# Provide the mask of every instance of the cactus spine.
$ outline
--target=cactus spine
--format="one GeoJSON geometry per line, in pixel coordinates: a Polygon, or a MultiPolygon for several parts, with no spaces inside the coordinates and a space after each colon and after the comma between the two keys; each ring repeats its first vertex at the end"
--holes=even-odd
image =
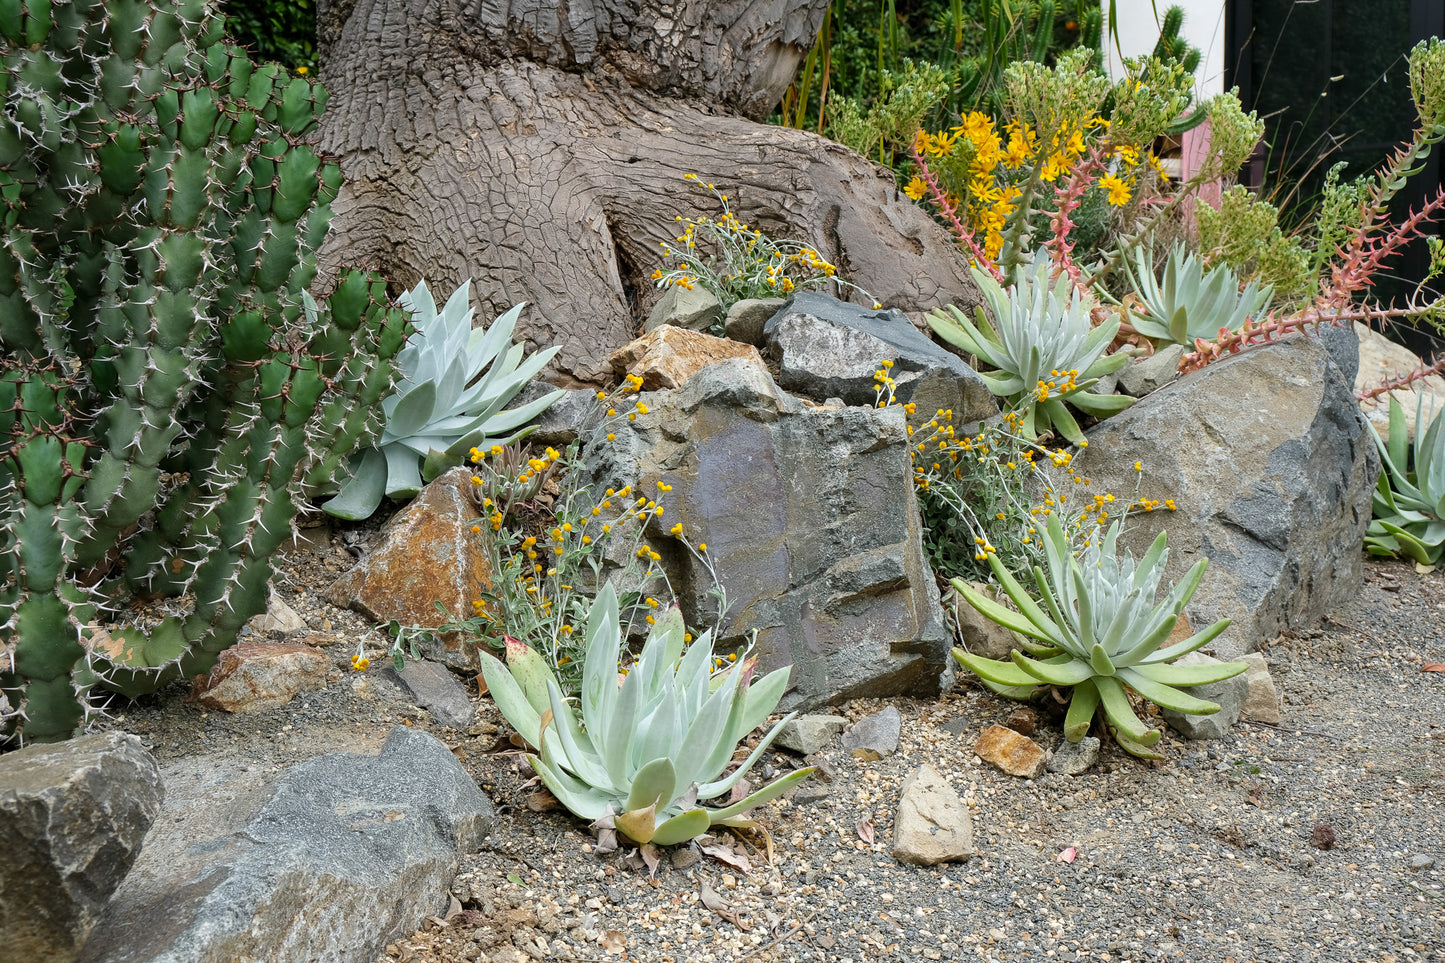
{"type": "Polygon", "coordinates": [[[341,174],[302,141],[325,106],[325,91],[272,65],[259,67],[221,37],[221,21],[203,0],[71,0],[0,5],[0,58],[4,63],[0,136],[0,692],[0,733],[37,741],[67,738],[83,721],[95,686],[134,696],[210,668],[247,619],[265,609],[271,556],[291,529],[297,469],[334,466],[378,433],[379,401],[390,389],[407,324],[377,278],[349,273],[321,306],[306,295],[341,174]],[[143,625],[128,613],[135,598],[162,599],[143,625]],[[110,626],[108,645],[96,646],[97,626],[110,626]]]}

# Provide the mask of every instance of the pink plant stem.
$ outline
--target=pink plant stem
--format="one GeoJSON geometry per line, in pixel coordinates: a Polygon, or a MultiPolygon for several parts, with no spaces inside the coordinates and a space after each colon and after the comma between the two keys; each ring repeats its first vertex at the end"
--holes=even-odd
{"type": "Polygon", "coordinates": [[[1345,261],[1332,267],[1331,282],[1325,298],[1332,304],[1344,304],[1355,294],[1371,285],[1371,277],[1382,265],[1385,259],[1396,252],[1405,243],[1423,231],[1424,225],[1434,220],[1445,206],[1445,191],[1441,191],[1418,212],[1411,215],[1382,238],[1367,237],[1375,219],[1368,217],[1342,251],[1345,261]]]}
{"type": "Polygon", "coordinates": [[[1071,212],[1078,207],[1095,174],[1104,169],[1105,147],[1094,146],[1087,158],[1074,167],[1067,183],[1056,191],[1056,202],[1057,210],[1051,221],[1052,236],[1045,244],[1055,265],[1050,277],[1056,278],[1062,273],[1067,272],[1075,287],[1081,289],[1088,283],[1071,256],[1074,245],[1067,239],[1074,225],[1071,219],[1071,212]]]}
{"type": "Polygon", "coordinates": [[[1001,284],[1005,283],[1005,278],[998,267],[977,244],[973,232],[966,227],[957,215],[957,209],[948,199],[928,165],[924,155],[915,144],[912,149],[912,154],[920,172],[920,176],[928,189],[931,200],[947,222],[952,232],[960,243],[968,247],[977,265],[987,270],[1001,284]]]}
{"type": "Polygon", "coordinates": [[[1423,365],[1406,374],[1386,379],[1374,387],[1357,393],[1356,398],[1361,402],[1372,400],[1390,392],[1407,387],[1427,377],[1445,372],[1445,355],[1437,356],[1429,365],[1423,365]]]}
{"type": "Polygon", "coordinates": [[[1195,340],[1195,350],[1182,356],[1178,367],[1179,373],[1188,373],[1199,369],[1228,354],[1233,354],[1253,345],[1268,343],[1295,332],[1302,332],[1312,325],[1317,330],[1321,324],[1343,325],[1353,321],[1384,320],[1418,314],[1420,309],[1415,307],[1397,308],[1372,307],[1367,305],[1354,308],[1334,308],[1327,305],[1323,309],[1318,305],[1279,319],[1272,311],[1265,321],[1258,324],[1248,320],[1238,333],[1224,331],[1213,341],[1195,340]]]}

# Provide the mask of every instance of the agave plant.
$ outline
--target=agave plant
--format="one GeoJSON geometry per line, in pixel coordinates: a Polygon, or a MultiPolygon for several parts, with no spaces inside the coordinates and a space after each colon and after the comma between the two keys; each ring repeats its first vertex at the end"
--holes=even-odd
{"type": "Polygon", "coordinates": [[[1049,517],[1044,545],[1049,572],[1035,565],[1034,577],[1041,595],[1042,608],[991,553],[988,562],[1018,612],[1010,610],[955,579],[954,588],[978,611],[996,623],[1044,644],[1028,644],[1028,653],[1013,651],[1011,663],[985,659],[954,649],[955,657],[998,693],[1025,700],[1043,686],[1073,687],[1063,729],[1069,742],[1080,742],[1101,710],[1122,749],[1142,758],[1162,758],[1153,748],[1162,733],[1143,724],[1131,706],[1125,686],[1157,705],[1189,714],[1214,714],[1220,707],[1179,689],[1219,681],[1244,672],[1245,663],[1178,666],[1170,662],[1209,643],[1228,627],[1229,619],[1222,620],[1183,641],[1161,648],[1201,580],[1208,561],[1201,558],[1158,604],[1155,600],[1167,560],[1167,536],[1162,531],[1137,566],[1131,554],[1117,555],[1118,522],[1084,551],[1082,559],[1075,558],[1057,514],[1049,517]]]}
{"type": "Polygon", "coordinates": [[[410,497],[445,470],[456,465],[471,448],[508,444],[527,434],[526,425],[565,393],[558,389],[516,409],[503,408],[560,349],[554,346],[524,359],[524,346],[511,343],[516,323],[524,304],[511,308],[485,329],[472,328],[474,312],[469,305],[469,281],[460,285],[439,313],[424,281],[398,299],[410,311],[416,332],[397,358],[399,378],[395,392],[382,401],[386,427],[375,447],[360,452],[351,462],[351,479],[322,508],[331,515],[354,520],[370,517],[385,497],[410,497]]]}
{"type": "Polygon", "coordinates": [[[691,839],[715,826],[751,825],[744,813],[781,795],[812,772],[811,768],[796,770],[724,808],[705,808],[697,803],[729,793],[768,748],[791,714],[778,723],[738,769],[723,777],[738,741],[762,723],[776,706],[787,685],[788,669],[778,669],[751,683],[754,660],[746,658],[715,672],[709,632],[684,649],[684,621],[675,606],[654,625],[634,665],[623,676],[617,669],[622,642],[616,593],[606,584],[593,603],[586,628],[580,722],[543,658],[524,644],[508,639],[506,664],[483,652],[482,673],[500,711],[526,741],[541,751],[527,758],[546,786],[574,815],[591,820],[611,819],[616,829],[638,844],[670,845],[691,839]]]}
{"type": "Polygon", "coordinates": [[[1445,427],[1445,419],[1433,417],[1426,428],[1423,393],[1417,403],[1416,440],[1411,448],[1403,407],[1392,396],[1387,443],[1374,433],[1385,470],[1380,473],[1373,499],[1373,514],[1364,542],[1366,549],[1373,554],[1393,556],[1402,552],[1422,566],[1435,566],[1445,552],[1445,427]]]}
{"type": "Polygon", "coordinates": [[[1155,280],[1152,252],[1145,247],[1137,248],[1135,269],[1130,272],[1131,281],[1147,311],[1147,316],[1131,316],[1130,325],[1150,340],[1192,346],[1196,339],[1212,340],[1223,330],[1237,332],[1248,318],[1258,317],[1268,309],[1274,287],[1251,282],[1242,290],[1233,271],[1223,266],[1206,269],[1202,260],[1182,246],[1176,246],[1170,251],[1161,285],[1155,280]]]}
{"type": "Polygon", "coordinates": [[[991,392],[1023,411],[1022,431],[1029,440],[1052,428],[1075,444],[1083,440],[1082,430],[1065,403],[1100,418],[1118,412],[1134,401],[1126,396],[1087,392],[1100,377],[1127,364],[1128,356],[1103,354],[1120,328],[1118,318],[1091,327],[1089,302],[1076,291],[1066,273],[1050,283],[1048,261],[1042,258],[1035,266],[1019,265],[1013,285],[1006,290],[984,271],[972,272],[996,320],[991,324],[982,307],[977,308],[977,326],[955,305],[929,313],[927,322],[939,336],[975,356],[995,370],[980,373],[991,392]]]}

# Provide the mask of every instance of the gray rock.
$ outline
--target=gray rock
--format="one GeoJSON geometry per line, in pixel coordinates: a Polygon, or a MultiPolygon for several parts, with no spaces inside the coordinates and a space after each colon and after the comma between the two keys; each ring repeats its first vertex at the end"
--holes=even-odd
{"type": "MultiPolygon", "coordinates": [[[[1188,688],[1184,690],[1195,697],[1220,704],[1219,713],[1204,715],[1185,714],[1165,708],[1162,715],[1172,728],[1186,738],[1194,740],[1219,739],[1227,735],[1238,720],[1249,687],[1242,674],[1222,681],[1188,688]]],[[[1204,664],[1216,664],[1220,661],[1196,651],[1185,655],[1172,663],[1179,665],[1204,664]]]]}
{"type": "Polygon", "coordinates": [[[1433,857],[1423,854],[1415,854],[1410,857],[1407,864],[1410,870],[1417,871],[1433,868],[1435,861],[1433,857]]]}
{"type": "Polygon", "coordinates": [[[1132,362],[1117,372],[1117,386],[1120,392],[1135,397],[1142,397],[1175,380],[1179,361],[1183,351],[1183,345],[1169,345],[1158,350],[1154,354],[1132,362]]]}
{"type": "Polygon", "coordinates": [[[953,425],[960,426],[987,418],[996,412],[996,406],[982,379],[965,362],[928,339],[898,310],[871,310],[810,291],[796,294],[763,328],[764,354],[777,363],[779,386],[819,402],[835,396],[854,406],[873,406],[876,396],[875,374],[883,360],[893,361],[896,401],[917,403],[913,422],[928,422],[939,409],[953,410],[953,425]]]}
{"type": "Polygon", "coordinates": [[[444,666],[433,662],[407,659],[400,672],[389,666],[385,671],[386,675],[395,679],[416,705],[429,711],[439,723],[458,730],[466,729],[473,719],[475,708],[464,685],[444,666]]]}
{"type": "Polygon", "coordinates": [[[332,753],[297,764],[275,783],[264,783],[224,766],[194,769],[170,782],[166,814],[148,837],[143,855],[110,904],[82,959],[96,963],[219,963],[223,961],[318,960],[372,963],[398,934],[413,932],[427,914],[443,913],[461,853],[473,851],[490,830],[495,812],[445,744],[430,735],[400,725],[392,730],[379,756],[332,753]]]}
{"type": "MultiPolygon", "coordinates": [[[[532,421],[533,430],[526,440],[534,446],[553,446],[561,449],[576,439],[585,420],[596,411],[596,390],[576,388],[566,389],[562,396],[532,421]]],[[[508,408],[517,408],[557,390],[556,386],[534,380],[525,385],[509,404],[508,408]]]]}
{"type": "Polygon", "coordinates": [[[783,710],[806,710],[855,698],[937,694],[950,647],[932,572],[924,556],[902,412],[898,409],[812,408],[780,391],[766,373],[735,359],[703,369],[680,389],[641,394],[649,411],[616,427],[614,441],[596,444],[589,454],[597,486],[656,492],[659,481],[670,485],[663,518],[649,518],[645,535],[682,599],[690,624],[712,624],[716,607],[708,570],[669,533],[679,522],[694,544],[703,543],[731,604],[718,632],[719,646],[737,647],[756,629],[761,671],[793,666],[783,710]]]}
{"type": "MultiPolygon", "coordinates": [[[[1012,631],[990,620],[965,601],[950,584],[943,598],[944,610],[950,615],[964,649],[971,655],[1008,662],[1012,650],[1018,647],[1012,631]]],[[[970,583],[970,587],[987,597],[1013,608],[1005,594],[982,583],[970,583]]]]}
{"type": "Polygon", "coordinates": [[[1049,772],[1072,776],[1079,775],[1087,771],[1098,761],[1101,745],[1098,737],[1086,736],[1076,743],[1072,743],[1065,739],[1060,743],[1046,763],[1046,767],[1049,772]]]}
{"type": "Polygon", "coordinates": [[[842,746],[858,757],[870,761],[893,754],[897,750],[901,729],[901,714],[895,706],[888,706],[883,709],[860,719],[843,733],[842,746]]]}
{"type": "Polygon", "coordinates": [[[1279,724],[1282,718],[1280,697],[1267,666],[1264,656],[1259,653],[1249,653],[1239,658],[1249,666],[1243,677],[1247,686],[1247,694],[1241,709],[1241,717],[1268,724],[1279,724]]]}
{"type": "Polygon", "coordinates": [[[734,303],[728,310],[724,323],[724,335],[730,339],[761,347],[763,341],[762,335],[765,324],[787,303],[786,299],[772,298],[746,299],[734,303]]]}
{"type": "Polygon", "coordinates": [[[1180,379],[1090,430],[1090,445],[1074,459],[1075,472],[1092,479],[1092,490],[1127,498],[1139,484],[1139,495],[1162,502],[1159,510],[1133,513],[1122,541],[1139,558],[1162,527],[1170,532],[1167,580],[1178,580],[1198,558],[1208,557],[1210,566],[1187,611],[1193,626],[1204,627],[1225,616],[1234,622],[1213,647],[1224,658],[1252,650],[1286,630],[1313,626],[1329,609],[1357,593],[1362,579],[1362,540],[1371,515],[1371,495],[1380,466],[1377,451],[1348,382],[1323,345],[1313,338],[1294,338],[1227,358],[1180,379]],[[1178,512],[1163,511],[1164,499],[1173,499],[1178,512]],[[1134,469],[1136,459],[1143,465],[1142,480],[1134,469]]]}
{"type": "Polygon", "coordinates": [[[288,634],[309,629],[305,620],[276,593],[273,587],[269,594],[266,612],[251,619],[247,624],[256,634],[267,635],[273,633],[288,634]]]}
{"type": "Polygon", "coordinates": [[[643,329],[644,334],[664,325],[669,325],[703,331],[722,324],[724,317],[722,306],[716,295],[701,286],[690,289],[674,285],[669,287],[651,311],[643,329]]]}
{"type": "Polygon", "coordinates": [[[903,782],[896,816],[892,855],[900,862],[916,865],[934,865],[941,862],[966,860],[973,855],[971,814],[967,805],[932,766],[924,765],[913,772],[903,782]]]}
{"type": "Polygon", "coordinates": [[[145,835],[161,808],[163,794],[158,766],[137,737],[115,733],[77,738],[64,743],[33,745],[0,757],[0,895],[0,944],[6,959],[31,963],[59,963],[74,960],[102,915],[108,899],[127,874],[138,855],[145,835]]]}
{"type": "Polygon", "coordinates": [[[807,756],[819,751],[831,742],[848,722],[844,717],[834,715],[808,714],[799,716],[785,724],[773,744],[779,747],[807,756]]]}

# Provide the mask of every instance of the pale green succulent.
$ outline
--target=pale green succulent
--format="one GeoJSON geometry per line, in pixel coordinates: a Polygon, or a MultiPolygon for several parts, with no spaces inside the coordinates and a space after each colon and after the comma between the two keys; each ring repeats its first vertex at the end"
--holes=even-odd
{"type": "Polygon", "coordinates": [[[987,274],[976,269],[973,274],[996,319],[992,324],[982,307],[976,308],[977,326],[955,305],[931,312],[926,319],[934,332],[996,370],[979,373],[991,392],[1022,412],[1021,431],[1027,439],[1051,429],[1076,444],[1085,439],[1066,403],[1099,418],[1118,412],[1134,401],[1126,396],[1087,392],[1101,377],[1128,363],[1126,354],[1105,355],[1121,324],[1116,316],[1094,327],[1090,320],[1090,303],[1076,292],[1066,273],[1051,283],[1047,258],[1035,264],[1018,266],[1013,285],[1006,290],[987,274]]]}
{"type": "Polygon", "coordinates": [[[1430,419],[1427,427],[1423,393],[1417,402],[1416,441],[1411,446],[1403,408],[1392,396],[1387,443],[1373,433],[1384,464],[1373,497],[1373,514],[1364,542],[1366,549],[1376,555],[1406,554],[1422,566],[1437,565],[1445,551],[1445,426],[1445,419],[1437,417],[1430,419]]]}
{"type": "Polygon", "coordinates": [[[539,754],[527,757],[547,788],[574,814],[587,820],[611,820],[614,828],[638,844],[671,845],[689,840],[716,826],[752,825],[742,814],[781,795],[814,771],[810,768],[793,771],[725,808],[705,808],[697,803],[729,793],[763,754],[793,713],[773,727],[741,766],[723,778],[739,740],[761,724],[774,709],[786,688],[789,670],[783,667],[751,683],[754,661],[746,657],[715,672],[709,632],[684,649],[684,622],[675,606],[653,626],[637,660],[619,683],[618,657],[623,648],[617,599],[611,585],[605,585],[594,600],[586,627],[580,722],[543,658],[523,643],[507,639],[507,666],[485,652],[480,655],[486,684],[504,717],[539,754]]]}
{"type": "Polygon", "coordinates": [[[1018,612],[1014,612],[955,579],[955,590],[986,618],[1044,645],[1029,645],[1029,654],[1013,651],[1011,663],[985,659],[954,649],[955,657],[996,691],[1013,698],[1028,698],[1041,686],[1073,687],[1063,732],[1070,743],[1082,740],[1101,708],[1120,746],[1137,757],[1162,758],[1152,748],[1162,736],[1160,730],[1147,728],[1132,710],[1126,688],[1163,707],[1190,714],[1211,714],[1221,707],[1179,689],[1219,681],[1244,672],[1245,663],[1170,666],[1172,661],[1209,643],[1228,627],[1229,619],[1220,621],[1184,640],[1161,649],[1202,578],[1208,560],[1200,559],[1157,605],[1155,599],[1167,560],[1167,536],[1162,531],[1137,566],[1131,554],[1117,555],[1118,521],[1076,559],[1056,513],[1049,516],[1044,544],[1049,572],[1035,565],[1034,575],[1042,600],[1042,608],[991,553],[988,562],[1018,612]]]}
{"type": "Polygon", "coordinates": [[[460,463],[470,448],[509,444],[528,432],[524,427],[566,392],[553,391],[516,409],[503,408],[560,349],[553,346],[524,359],[525,347],[511,343],[516,323],[524,304],[511,308],[485,329],[472,328],[474,312],[469,305],[469,282],[462,283],[439,313],[424,280],[398,300],[411,311],[415,332],[397,358],[397,389],[382,402],[386,426],[375,447],[362,451],[350,461],[351,479],[322,508],[331,515],[354,520],[370,517],[384,497],[411,497],[443,471],[460,463]]]}
{"type": "Polygon", "coordinates": [[[1135,270],[1130,272],[1132,284],[1148,312],[1147,316],[1130,315],[1130,324],[1137,332],[1154,341],[1174,343],[1192,347],[1196,339],[1213,340],[1223,330],[1237,332],[1248,319],[1261,317],[1267,310],[1273,295],[1273,287],[1252,281],[1242,291],[1235,272],[1223,265],[1207,270],[1202,260],[1182,246],[1175,246],[1169,254],[1162,283],[1156,281],[1152,264],[1153,255],[1146,247],[1137,248],[1135,270]]]}

